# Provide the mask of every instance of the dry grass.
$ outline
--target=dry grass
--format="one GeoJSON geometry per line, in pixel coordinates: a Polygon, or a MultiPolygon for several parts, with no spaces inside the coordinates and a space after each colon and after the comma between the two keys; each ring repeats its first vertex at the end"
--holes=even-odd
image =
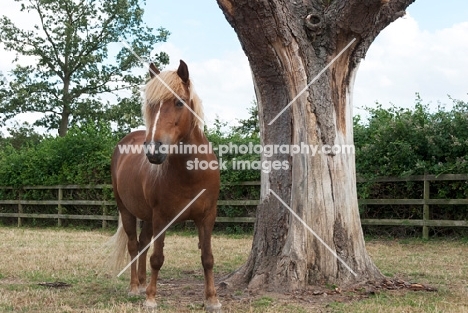
{"type": "MultiPolygon", "coordinates": [[[[24,229],[0,227],[0,312],[147,312],[142,306],[142,298],[127,296],[128,273],[118,278],[106,268],[106,254],[102,247],[111,234],[106,233],[65,229],[24,229]],[[60,281],[72,284],[67,288],[45,288],[37,283],[60,281]]],[[[418,292],[385,292],[360,301],[351,301],[352,295],[328,299],[318,296],[304,301],[276,295],[250,296],[240,289],[229,297],[221,298],[226,312],[420,312],[468,312],[468,244],[454,241],[432,241],[409,240],[405,241],[370,241],[367,248],[384,274],[434,286],[440,290],[436,293],[418,292]]],[[[166,259],[161,275],[158,301],[160,312],[202,312],[203,277],[196,237],[174,233],[167,236],[165,250],[166,259]]],[[[248,237],[232,238],[228,236],[217,235],[213,240],[217,277],[230,272],[244,262],[250,249],[251,241],[248,237]]]]}
{"type": "Polygon", "coordinates": [[[439,291],[435,293],[419,292],[387,292],[379,294],[372,298],[357,302],[332,305],[334,312],[399,312],[419,312],[423,313],[434,312],[450,312],[459,313],[468,312],[468,246],[466,242],[443,240],[428,241],[414,240],[403,240],[399,241],[372,241],[366,245],[376,264],[384,274],[390,277],[398,277],[411,282],[416,282],[437,287],[439,291]]]}

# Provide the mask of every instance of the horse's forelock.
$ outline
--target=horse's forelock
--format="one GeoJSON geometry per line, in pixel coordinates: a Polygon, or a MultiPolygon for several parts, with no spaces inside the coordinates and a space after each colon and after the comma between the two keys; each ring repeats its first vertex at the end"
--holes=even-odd
{"type": "Polygon", "coordinates": [[[146,103],[158,103],[162,100],[163,101],[175,98],[173,91],[179,95],[184,93],[186,88],[181,80],[175,71],[166,71],[162,72],[154,78],[149,81],[148,82],[145,87],[145,97],[146,103]]]}
{"type": "Polygon", "coordinates": [[[198,118],[194,116],[194,124],[201,129],[203,129],[203,122],[204,114],[201,100],[195,92],[192,82],[189,80],[187,84],[183,83],[176,71],[164,71],[149,81],[144,88],[144,96],[142,106],[142,112],[146,124],[147,121],[146,116],[147,116],[149,105],[176,98],[173,92],[179,95],[184,94],[188,84],[189,94],[189,98],[193,105],[193,111],[197,114],[198,118]],[[170,89],[166,87],[166,85],[170,87],[170,89]],[[164,81],[164,84],[160,81],[164,81]]]}

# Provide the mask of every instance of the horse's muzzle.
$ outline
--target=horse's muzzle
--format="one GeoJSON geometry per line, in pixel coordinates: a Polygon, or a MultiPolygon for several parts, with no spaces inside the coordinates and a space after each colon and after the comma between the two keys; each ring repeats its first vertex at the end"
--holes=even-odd
{"type": "Polygon", "coordinates": [[[167,156],[168,155],[164,153],[160,153],[160,148],[162,144],[162,142],[156,142],[152,141],[149,143],[144,143],[145,148],[147,157],[149,162],[153,164],[159,164],[163,163],[167,156]]]}

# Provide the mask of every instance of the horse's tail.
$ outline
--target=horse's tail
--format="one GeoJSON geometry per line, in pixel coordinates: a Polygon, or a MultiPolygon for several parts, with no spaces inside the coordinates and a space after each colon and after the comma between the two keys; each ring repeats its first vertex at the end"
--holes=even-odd
{"type": "Polygon", "coordinates": [[[110,239],[108,242],[108,246],[112,249],[110,257],[110,265],[113,271],[119,271],[123,269],[126,265],[126,263],[129,257],[128,250],[128,239],[127,235],[124,230],[122,223],[120,213],[119,216],[118,228],[116,232],[110,239]]]}

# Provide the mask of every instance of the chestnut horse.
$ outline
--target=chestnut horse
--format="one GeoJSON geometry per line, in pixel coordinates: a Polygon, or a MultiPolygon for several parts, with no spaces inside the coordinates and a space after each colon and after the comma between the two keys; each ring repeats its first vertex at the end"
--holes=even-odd
{"type": "Polygon", "coordinates": [[[211,245],[211,237],[216,215],[216,207],[220,184],[219,168],[211,166],[203,170],[187,166],[189,162],[199,161],[217,165],[216,156],[212,153],[199,153],[198,149],[192,150],[190,154],[178,153],[166,153],[170,145],[208,146],[208,141],[203,132],[202,111],[201,102],[194,90],[186,64],[181,60],[178,70],[159,72],[153,63],[150,67],[151,80],[146,84],[142,109],[147,131],[136,131],[129,134],[120,141],[113,154],[111,166],[113,189],[120,215],[121,222],[114,238],[116,257],[125,258],[127,248],[132,260],[150,243],[152,238],[162,234],[154,241],[154,251],[150,258],[151,274],[150,283],[146,284],[146,250],[138,259],[138,265],[132,262],[129,294],[136,295],[146,290],[145,306],[152,308],[156,307],[157,280],[159,271],[163,264],[164,229],[202,190],[207,189],[180,216],[176,221],[193,220],[198,229],[199,245],[205,280],[205,310],[212,312],[220,312],[221,307],[214,285],[213,268],[214,262],[211,245]],[[137,238],[137,218],[143,221],[141,232],[137,238]],[[140,153],[134,153],[139,149],[131,150],[132,146],[140,149],[140,153]]]}

